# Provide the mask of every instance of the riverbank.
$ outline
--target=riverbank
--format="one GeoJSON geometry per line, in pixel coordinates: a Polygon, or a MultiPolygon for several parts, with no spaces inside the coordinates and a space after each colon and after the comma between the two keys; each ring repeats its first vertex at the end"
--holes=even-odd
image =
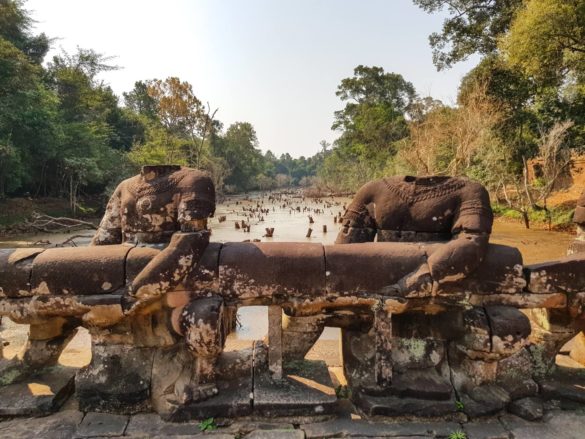
{"type": "MultiPolygon", "coordinates": [[[[44,233],[31,225],[31,221],[35,214],[42,214],[54,217],[71,217],[68,200],[57,198],[13,198],[0,201],[0,241],[6,241],[8,237],[17,239],[20,237],[30,235],[41,235],[44,233]]],[[[530,229],[540,231],[551,231],[573,233],[575,229],[572,219],[577,199],[575,194],[566,191],[551,197],[554,202],[549,209],[549,214],[543,210],[530,210],[528,214],[530,222],[530,229]]],[[[352,199],[352,194],[341,194],[316,196],[306,189],[292,188],[282,191],[260,192],[223,196],[219,197],[218,208],[215,218],[222,216],[221,204],[229,204],[231,200],[261,200],[272,195],[278,197],[283,203],[280,207],[293,204],[302,208],[327,203],[332,204],[332,200],[342,201],[341,205],[348,203],[352,199]]],[[[96,197],[84,200],[75,218],[97,225],[101,218],[104,208],[104,197],[96,197]]],[[[518,230],[525,229],[522,214],[518,211],[499,204],[493,204],[492,207],[497,223],[518,224],[518,230]]],[[[55,239],[47,239],[43,237],[34,241],[59,241],[55,239]]],[[[341,204],[335,204],[337,208],[341,204]]]]}
{"type": "MultiPolygon", "coordinates": [[[[576,228],[572,221],[576,203],[574,199],[571,203],[550,207],[548,212],[543,209],[530,209],[528,212],[528,217],[530,229],[574,232],[576,228]]],[[[520,224],[526,229],[523,216],[520,211],[508,208],[502,205],[494,204],[492,208],[495,217],[503,221],[520,224]]]]}
{"type": "MultiPolygon", "coordinates": [[[[34,228],[30,223],[36,215],[40,214],[52,217],[72,217],[70,210],[68,200],[60,198],[47,197],[48,198],[11,198],[0,201],[0,237],[15,236],[26,234],[42,233],[42,231],[34,228]]],[[[84,200],[83,204],[78,206],[78,211],[76,215],[76,219],[89,222],[94,224],[98,224],[103,210],[103,201],[102,197],[95,197],[84,200]]]]}

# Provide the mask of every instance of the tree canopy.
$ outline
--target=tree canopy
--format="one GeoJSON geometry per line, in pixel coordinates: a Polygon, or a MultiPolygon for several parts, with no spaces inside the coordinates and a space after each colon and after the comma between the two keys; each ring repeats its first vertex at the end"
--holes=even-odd
{"type": "Polygon", "coordinates": [[[568,77],[573,80],[583,82],[585,75],[585,0],[529,0],[518,11],[508,33],[502,36],[500,45],[510,64],[519,68],[528,76],[533,77],[544,83],[560,84],[568,77]]]}
{"type": "Polygon", "coordinates": [[[499,198],[525,212],[539,203],[546,207],[546,199],[552,186],[549,180],[559,172],[557,165],[585,145],[585,0],[412,0],[428,13],[448,13],[441,31],[429,36],[436,68],[445,69],[475,53],[482,56],[479,62],[461,81],[456,105],[448,106],[430,96],[419,96],[412,83],[397,72],[386,72],[382,67],[359,65],[332,90],[340,100],[340,109],[333,114],[332,129],[339,135],[332,145],[324,141],[314,156],[293,158],[288,152],[277,156],[269,150],[262,154],[255,127],[244,119],[226,126],[217,118],[223,113],[196,93],[196,87],[176,76],[137,79],[132,89],[122,94],[123,103],[101,78],[103,72],[117,68],[107,56],[85,48],[44,59],[52,42],[45,34],[33,34],[33,21],[20,0],[0,0],[0,196],[54,196],[68,198],[73,212],[79,207],[79,196],[108,194],[119,180],[137,172],[139,165],[175,163],[209,170],[219,191],[231,192],[297,185],[318,185],[334,190],[353,191],[370,179],[393,173],[425,173],[467,175],[484,182],[499,198]],[[526,187],[526,162],[535,156],[544,161],[546,168],[539,186],[526,187]],[[515,198],[506,190],[514,188],[515,198]]]}
{"type": "Polygon", "coordinates": [[[108,193],[121,179],[136,172],[139,165],[175,163],[206,169],[212,174],[219,190],[246,190],[258,188],[266,189],[286,184],[298,184],[304,177],[316,174],[316,167],[304,158],[280,157],[261,154],[254,126],[247,122],[235,122],[224,131],[222,123],[214,118],[218,109],[213,109],[196,95],[191,84],[176,77],[136,80],[133,89],[123,94],[123,106],[110,87],[99,78],[101,73],[117,68],[110,58],[91,49],[78,48],[74,53],[59,53],[43,65],[51,40],[43,34],[35,35],[31,32],[33,22],[21,1],[0,0],[0,197],[20,195],[68,197],[73,213],[78,207],[78,195],[108,193]]]}
{"type": "Polygon", "coordinates": [[[497,50],[499,37],[507,32],[512,22],[516,9],[522,5],[522,0],[413,0],[414,3],[429,13],[434,13],[446,10],[449,16],[444,22],[441,32],[432,33],[429,38],[430,44],[433,50],[433,62],[439,70],[450,67],[455,63],[465,60],[474,53],[491,54],[497,50]]]}

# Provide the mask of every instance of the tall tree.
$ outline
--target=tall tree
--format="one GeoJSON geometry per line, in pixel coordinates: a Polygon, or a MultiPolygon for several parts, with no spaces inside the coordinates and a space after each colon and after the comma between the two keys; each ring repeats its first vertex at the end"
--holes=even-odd
{"type": "Polygon", "coordinates": [[[211,131],[216,110],[212,113],[208,104],[207,109],[195,95],[191,84],[182,81],[176,77],[170,77],[163,81],[158,79],[148,81],[148,94],[156,103],[158,117],[162,124],[172,135],[188,139],[188,164],[200,167],[204,152],[205,140],[211,131]]]}
{"type": "Polygon", "coordinates": [[[585,0],[528,0],[515,17],[509,32],[502,40],[501,46],[512,65],[519,67],[528,75],[535,78],[541,83],[561,85],[568,76],[582,84],[585,83],[585,0]]]}
{"type": "Polygon", "coordinates": [[[255,129],[249,122],[236,122],[228,127],[225,134],[223,143],[219,152],[220,156],[226,161],[230,170],[230,175],[225,179],[225,183],[239,189],[247,190],[253,188],[256,183],[254,179],[263,169],[263,157],[258,147],[258,141],[255,129]]]}
{"type": "Polygon", "coordinates": [[[143,116],[152,121],[156,120],[158,111],[157,102],[149,93],[148,88],[148,84],[144,81],[136,81],[133,89],[129,92],[124,92],[123,94],[125,105],[127,108],[140,115],[143,116]]]}
{"type": "Polygon", "coordinates": [[[335,120],[332,128],[343,131],[339,143],[349,144],[359,149],[365,155],[375,156],[379,153],[392,150],[393,143],[407,135],[406,113],[416,97],[414,86],[400,75],[395,73],[387,73],[380,67],[369,67],[360,65],[354,69],[354,77],[343,79],[338,87],[336,95],[346,102],[345,109],[335,112],[335,120]]]}
{"type": "Polygon", "coordinates": [[[24,9],[24,2],[19,0],[0,0],[0,37],[10,42],[17,48],[23,52],[34,63],[39,64],[42,62],[49,48],[50,41],[44,33],[33,35],[30,30],[34,23],[28,11],[24,9]]]}
{"type": "Polygon", "coordinates": [[[536,152],[536,143],[538,136],[538,121],[533,109],[534,98],[537,92],[537,85],[520,70],[509,64],[500,56],[493,54],[484,57],[477,66],[464,76],[459,87],[458,101],[459,105],[465,107],[473,97],[477,95],[479,90],[491,101],[493,106],[497,107],[501,115],[495,134],[511,149],[512,156],[516,158],[518,164],[521,165],[521,156],[528,156],[536,152]]]}
{"type": "Polygon", "coordinates": [[[343,79],[338,87],[336,94],[346,103],[344,108],[334,114],[335,119],[332,129],[338,130],[342,133],[337,140],[331,154],[327,155],[321,174],[323,178],[345,189],[352,189],[381,174],[396,152],[396,143],[408,135],[407,114],[416,99],[415,87],[399,74],[386,72],[380,67],[371,67],[360,65],[354,69],[354,76],[343,79]],[[340,180],[338,176],[344,176],[340,180]]]}
{"type": "Polygon", "coordinates": [[[448,68],[457,62],[465,60],[474,53],[487,54],[493,53],[497,50],[498,38],[508,30],[516,11],[522,4],[522,0],[412,0],[415,4],[430,13],[440,12],[446,10],[449,16],[444,22],[442,32],[430,34],[429,40],[433,51],[433,61],[438,70],[448,68]]]}
{"type": "Polygon", "coordinates": [[[42,68],[31,61],[29,57],[7,40],[0,38],[0,199],[7,193],[22,190],[34,191],[36,170],[35,165],[47,159],[54,148],[58,129],[55,125],[57,106],[57,97],[46,89],[42,81],[42,68]]]}
{"type": "Polygon", "coordinates": [[[109,180],[119,178],[115,164],[121,163],[122,153],[116,149],[127,150],[132,142],[122,130],[126,128],[122,122],[123,116],[118,105],[118,100],[111,88],[98,79],[98,73],[116,68],[108,64],[109,58],[91,50],[79,49],[75,54],[64,53],[54,57],[47,70],[50,86],[57,95],[59,102],[58,113],[60,132],[58,150],[54,156],[44,164],[43,173],[50,191],[66,193],[69,197],[71,210],[75,213],[77,206],[77,195],[82,187],[92,187],[98,191],[104,188],[109,180]]]}
{"type": "Polygon", "coordinates": [[[46,160],[47,155],[54,147],[58,131],[55,123],[57,98],[44,84],[44,72],[41,63],[49,47],[49,40],[44,34],[36,35],[31,34],[32,19],[20,1],[0,0],[0,199],[8,193],[34,192],[38,170],[36,166],[46,160]]]}

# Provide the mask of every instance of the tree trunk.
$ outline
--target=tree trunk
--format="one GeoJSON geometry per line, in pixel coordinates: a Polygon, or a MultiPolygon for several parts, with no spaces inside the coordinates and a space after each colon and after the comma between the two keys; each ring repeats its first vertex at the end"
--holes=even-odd
{"type": "Polygon", "coordinates": [[[524,223],[526,229],[530,229],[530,222],[529,218],[528,213],[526,210],[523,210],[521,211],[524,223]]]}
{"type": "Polygon", "coordinates": [[[535,203],[529,189],[528,180],[528,167],[527,162],[524,156],[522,157],[523,165],[523,178],[524,188],[528,201],[529,202],[531,207],[534,208],[535,204],[535,203]]]}

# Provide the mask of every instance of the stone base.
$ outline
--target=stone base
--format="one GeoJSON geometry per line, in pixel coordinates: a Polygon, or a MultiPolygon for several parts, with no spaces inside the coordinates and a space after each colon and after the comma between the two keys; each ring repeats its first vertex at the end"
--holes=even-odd
{"type": "Polygon", "coordinates": [[[151,376],[153,361],[156,348],[141,348],[128,345],[101,345],[93,344],[92,349],[92,359],[90,364],[79,371],[75,380],[76,391],[79,401],[79,408],[83,411],[90,411],[131,414],[150,410],[150,398],[151,376]]]}
{"type": "Polygon", "coordinates": [[[284,370],[284,380],[273,380],[268,369],[267,350],[263,342],[255,342],[252,350],[223,353],[217,365],[217,373],[221,377],[217,383],[219,394],[204,401],[184,404],[167,400],[165,413],[160,413],[165,420],[175,422],[184,422],[197,419],[213,418],[232,418],[252,415],[262,417],[316,417],[329,415],[335,413],[337,408],[337,397],[325,362],[307,360],[290,362],[284,370]]]}
{"type": "Polygon", "coordinates": [[[462,407],[462,411],[470,417],[474,418],[496,414],[504,409],[511,400],[508,392],[501,387],[493,384],[488,384],[475,387],[466,394],[461,396],[462,407]]]}
{"type": "MultiPolygon", "coordinates": [[[[218,378],[217,386],[218,390],[217,395],[204,401],[184,404],[174,401],[172,396],[166,397],[163,411],[159,410],[159,413],[164,420],[175,422],[185,422],[196,419],[217,418],[229,418],[250,415],[252,411],[253,375],[254,359],[261,356],[260,353],[265,354],[265,349],[260,343],[255,343],[251,349],[243,349],[239,351],[224,352],[220,357],[216,366],[218,378]]],[[[164,368],[177,366],[163,361],[159,374],[165,373],[164,368]]],[[[175,355],[175,359],[179,359],[180,355],[175,355]]],[[[266,361],[265,355],[262,355],[263,361],[266,361]]],[[[162,404],[156,404],[160,408],[162,404]]]]}
{"type": "Polygon", "coordinates": [[[449,400],[452,398],[453,388],[450,382],[444,378],[432,367],[427,369],[415,369],[395,374],[393,378],[392,386],[389,390],[392,395],[409,398],[436,400],[449,400]]]}
{"type": "Polygon", "coordinates": [[[564,403],[572,403],[581,405],[585,405],[585,372],[572,372],[558,368],[555,372],[539,382],[541,391],[542,398],[546,400],[558,400],[564,403]]]}
{"type": "Polygon", "coordinates": [[[377,389],[371,389],[367,391],[359,391],[353,398],[356,405],[368,416],[414,416],[434,418],[456,414],[457,410],[453,388],[449,380],[445,378],[434,368],[414,369],[394,374],[392,378],[392,385],[381,393],[377,393],[377,389]]]}
{"type": "Polygon", "coordinates": [[[165,420],[173,422],[185,422],[196,419],[217,418],[230,418],[250,415],[252,412],[252,403],[251,399],[252,391],[252,378],[250,373],[250,377],[241,377],[235,380],[227,381],[218,381],[217,386],[219,391],[218,395],[204,401],[196,403],[178,404],[167,413],[160,416],[165,420]]]}
{"type": "Polygon", "coordinates": [[[266,417],[301,416],[309,416],[334,414],[338,408],[334,387],[326,364],[321,361],[302,360],[284,364],[283,380],[273,380],[266,365],[255,365],[254,374],[254,414],[266,417]]]}
{"type": "Polygon", "coordinates": [[[412,416],[424,418],[430,418],[456,416],[458,411],[455,399],[453,398],[446,400],[434,400],[392,396],[372,396],[359,391],[353,397],[355,403],[366,416],[388,416],[392,417],[403,416],[412,416]]]}
{"type": "Polygon", "coordinates": [[[60,366],[53,366],[41,370],[33,375],[23,377],[19,382],[0,387],[0,416],[44,416],[58,410],[74,391],[74,379],[77,369],[60,366]]]}

